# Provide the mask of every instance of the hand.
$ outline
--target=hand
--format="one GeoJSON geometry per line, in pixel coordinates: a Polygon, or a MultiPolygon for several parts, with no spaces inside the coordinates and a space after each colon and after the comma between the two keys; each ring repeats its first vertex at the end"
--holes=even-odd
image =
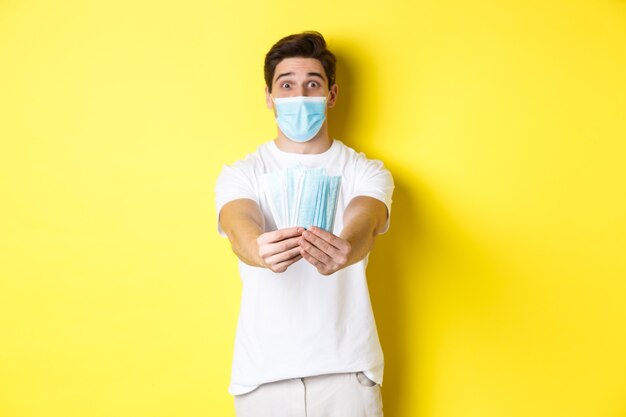
{"type": "Polygon", "coordinates": [[[304,228],[300,227],[291,227],[261,234],[256,240],[258,257],[260,258],[260,265],[278,273],[284,272],[289,266],[302,258],[300,251],[299,241],[304,228]]]}
{"type": "Polygon", "coordinates": [[[302,238],[299,239],[300,251],[301,256],[315,267],[323,275],[329,275],[347,266],[352,249],[350,243],[346,240],[317,227],[312,226],[302,233],[302,238]]]}

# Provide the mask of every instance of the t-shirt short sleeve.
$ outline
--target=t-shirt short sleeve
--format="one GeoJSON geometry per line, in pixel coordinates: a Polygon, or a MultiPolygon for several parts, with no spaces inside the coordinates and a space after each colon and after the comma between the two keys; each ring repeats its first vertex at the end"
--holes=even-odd
{"type": "Polygon", "coordinates": [[[349,199],[359,196],[368,196],[382,201],[387,206],[387,220],[383,230],[379,233],[384,233],[388,230],[390,223],[391,206],[394,187],[394,182],[390,171],[385,168],[383,162],[377,160],[367,159],[364,154],[358,154],[355,170],[355,180],[352,194],[349,199]]]}
{"type": "Polygon", "coordinates": [[[225,233],[220,226],[219,219],[220,212],[223,206],[229,202],[239,199],[250,199],[259,203],[252,162],[249,158],[244,160],[238,161],[231,165],[224,165],[217,179],[215,189],[217,224],[218,233],[222,236],[226,237],[225,233]]]}

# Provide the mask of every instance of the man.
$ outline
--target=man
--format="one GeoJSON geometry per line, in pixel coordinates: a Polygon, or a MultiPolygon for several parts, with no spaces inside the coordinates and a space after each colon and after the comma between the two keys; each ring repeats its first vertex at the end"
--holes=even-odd
{"type": "Polygon", "coordinates": [[[238,417],[286,416],[333,417],[382,416],[381,386],[383,374],[383,358],[370,301],[365,272],[368,254],[373,246],[376,235],[388,230],[393,183],[392,177],[380,161],[371,160],[329,136],[326,116],[337,100],[338,88],[335,82],[335,57],[326,47],[325,39],[318,32],[306,32],[284,37],[272,47],[265,57],[266,104],[276,115],[278,130],[275,140],[263,144],[253,153],[229,166],[224,166],[216,185],[218,231],[229,238],[234,252],[238,257],[243,288],[229,392],[235,396],[235,409],[238,417]],[[335,221],[331,231],[301,225],[278,229],[258,179],[263,175],[295,166],[310,168],[324,168],[327,175],[341,176],[335,221]]]}

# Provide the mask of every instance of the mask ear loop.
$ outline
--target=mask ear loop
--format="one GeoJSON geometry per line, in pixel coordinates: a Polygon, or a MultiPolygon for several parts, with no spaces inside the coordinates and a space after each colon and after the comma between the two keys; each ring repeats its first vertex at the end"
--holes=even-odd
{"type": "Polygon", "coordinates": [[[325,104],[325,114],[328,113],[328,108],[329,110],[328,104],[330,99],[331,91],[329,88],[329,91],[326,97],[325,104]]]}
{"type": "Polygon", "coordinates": [[[327,114],[329,110],[328,104],[330,100],[330,96],[332,92],[329,88],[329,91],[326,97],[325,110],[325,114],[327,114]]]}
{"type": "Polygon", "coordinates": [[[272,94],[273,93],[270,93],[270,97],[272,101],[272,109],[275,113],[275,119],[278,120],[278,111],[276,105],[275,99],[272,94]]]}

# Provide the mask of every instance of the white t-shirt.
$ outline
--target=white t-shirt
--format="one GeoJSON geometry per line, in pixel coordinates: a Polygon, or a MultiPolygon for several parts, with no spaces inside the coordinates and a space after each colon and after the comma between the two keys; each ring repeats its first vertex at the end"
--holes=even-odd
{"type": "MultiPolygon", "coordinates": [[[[366,258],[329,276],[323,276],[304,259],[299,260],[282,273],[275,273],[265,268],[250,266],[239,260],[239,267],[242,283],[242,295],[236,335],[229,393],[237,395],[252,391],[261,384],[286,379],[334,373],[363,371],[373,381],[382,384],[383,374],[383,357],[370,300],[365,271],[367,262],[366,258]]],[[[339,236],[343,227],[343,211],[355,196],[369,196],[384,202],[390,214],[394,186],[392,176],[380,161],[367,159],[363,153],[358,153],[338,140],[333,140],[331,147],[321,154],[298,154],[281,151],[273,141],[262,144],[255,152],[229,166],[224,166],[215,187],[218,219],[221,208],[230,201],[243,198],[254,200],[259,206],[265,217],[265,231],[277,230],[267,202],[261,190],[259,176],[299,164],[307,168],[325,167],[326,175],[341,175],[341,182],[333,233],[339,236]]],[[[218,233],[225,235],[218,221],[218,233]]],[[[388,218],[384,231],[390,226],[388,218]]]]}

